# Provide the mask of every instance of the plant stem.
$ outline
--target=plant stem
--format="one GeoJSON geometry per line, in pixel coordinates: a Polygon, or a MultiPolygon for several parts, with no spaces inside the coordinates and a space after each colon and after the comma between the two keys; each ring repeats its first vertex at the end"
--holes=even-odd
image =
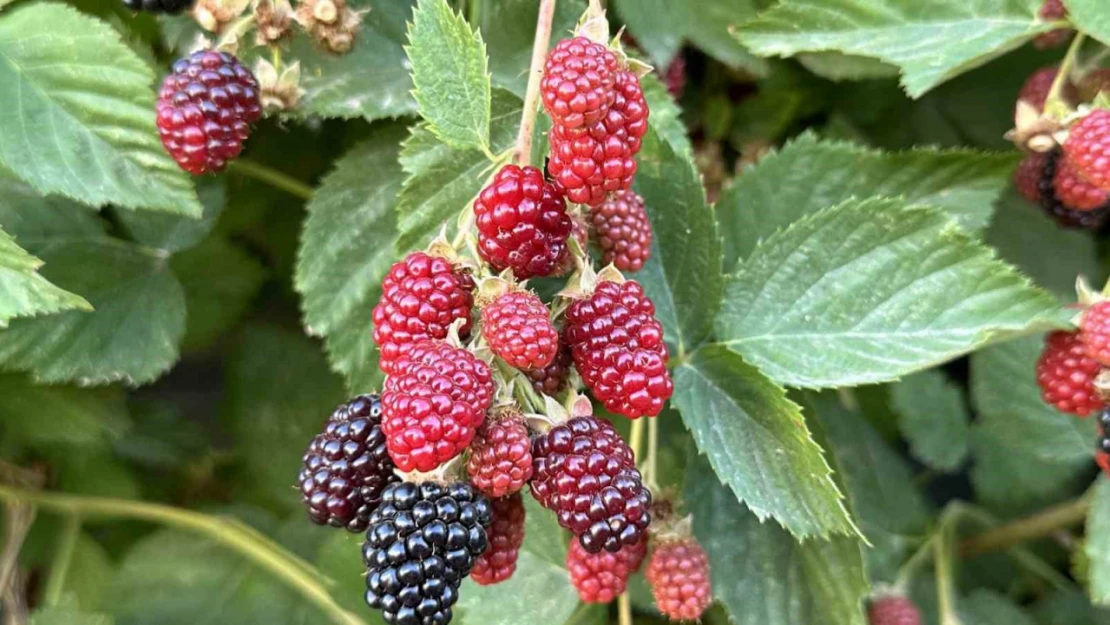
{"type": "Polygon", "coordinates": [[[894,588],[903,593],[907,592],[910,583],[919,568],[931,559],[934,554],[934,544],[937,540],[937,533],[927,537],[922,543],[918,549],[900,568],[894,584],[894,588]]]}
{"type": "Polygon", "coordinates": [[[630,598],[627,591],[618,596],[618,607],[619,625],[632,625],[633,622],[630,598]]]}
{"type": "Polygon", "coordinates": [[[1053,111],[1059,108],[1070,108],[1062,99],[1062,94],[1064,87],[1069,81],[1079,52],[1086,36],[1081,32],[1077,32],[1060,66],[1046,99],[1045,111],[1053,111]]]}
{"type": "Polygon", "coordinates": [[[1085,518],[1090,506],[1090,498],[1086,496],[1045,510],[1031,516],[998,526],[968,539],[961,544],[960,551],[964,557],[995,551],[1004,550],[1029,540],[1046,537],[1061,529],[1081,523],[1085,518]]]}
{"type": "Polygon", "coordinates": [[[25,539],[36,516],[36,509],[31,505],[19,502],[14,502],[4,507],[4,541],[3,552],[0,556],[0,593],[6,590],[17,576],[18,562],[18,557],[25,539]]]}
{"type": "Polygon", "coordinates": [[[949,519],[943,519],[937,535],[933,541],[936,585],[940,625],[960,625],[960,620],[954,609],[953,601],[951,549],[954,528],[949,519]]]}
{"type": "Polygon", "coordinates": [[[644,425],[645,418],[640,418],[632,421],[629,444],[634,454],[634,459],[637,464],[642,466],[645,459],[643,455],[644,425]]]}
{"type": "Polygon", "coordinates": [[[78,514],[67,518],[51,564],[44,594],[44,603],[48,606],[56,606],[62,598],[66,580],[76,548],[81,528],[81,518],[78,514]]]}
{"type": "Polygon", "coordinates": [[[648,449],[644,474],[648,486],[654,490],[658,490],[657,483],[658,443],[659,438],[658,423],[657,418],[650,418],[648,424],[648,449]]]}
{"type": "Polygon", "coordinates": [[[552,31],[556,0],[540,0],[540,4],[524,105],[521,121],[516,143],[515,158],[516,163],[522,166],[530,164],[532,139],[539,107],[540,82],[552,31]]]}
{"type": "Polygon", "coordinates": [[[277,544],[261,541],[256,533],[244,531],[238,523],[184,509],[135,501],[32,491],[0,486],[0,501],[29,503],[58,513],[88,517],[125,518],[149,521],[196,532],[234,549],[258,566],[266,570],[299,592],[303,597],[329,616],[331,621],[338,625],[366,625],[365,621],[344,609],[329,594],[318,571],[289,553],[277,544]]]}
{"type": "Polygon", "coordinates": [[[265,165],[245,159],[239,159],[228,162],[228,170],[266,183],[276,188],[307,201],[312,198],[314,191],[312,187],[284,173],[265,165]]]}

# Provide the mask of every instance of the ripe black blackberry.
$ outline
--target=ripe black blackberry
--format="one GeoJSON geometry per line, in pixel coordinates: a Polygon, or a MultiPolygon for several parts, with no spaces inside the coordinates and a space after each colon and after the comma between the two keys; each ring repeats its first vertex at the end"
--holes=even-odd
{"type": "Polygon", "coordinates": [[[1057,163],[1062,154],[1059,150],[1055,150],[1045,155],[1044,166],[1037,188],[1043,209],[1062,227],[1098,230],[1110,216],[1110,203],[1091,210],[1077,210],[1067,207],[1057,196],[1054,182],[1056,173],[1057,163]]]}
{"type": "Polygon", "coordinates": [[[394,465],[388,454],[384,435],[380,427],[382,412],[379,395],[372,394],[357,397],[338,407],[327,421],[324,431],[313,439],[304,457],[303,467],[298,476],[299,487],[311,518],[316,524],[343,527],[353,532],[366,531],[371,514],[378,505],[382,492],[388,485],[400,481],[394,472],[394,465]]]}
{"type": "Polygon", "coordinates": [[[1097,438],[1095,458],[1098,465],[1107,475],[1110,475],[1110,408],[1106,408],[1099,413],[1097,425],[1097,438]]]}
{"type": "Polygon", "coordinates": [[[191,7],[195,0],[122,0],[123,5],[127,8],[134,11],[143,11],[153,13],[160,13],[175,14],[191,7]]]}
{"type": "Polygon", "coordinates": [[[382,610],[385,622],[391,625],[445,625],[450,622],[460,583],[470,573],[475,561],[488,547],[487,529],[491,523],[492,511],[490,503],[467,483],[443,485],[432,482],[420,483],[401,482],[388,486],[382,495],[381,505],[373,512],[363,551],[363,558],[367,568],[367,588],[365,599],[370,607],[382,610]]]}

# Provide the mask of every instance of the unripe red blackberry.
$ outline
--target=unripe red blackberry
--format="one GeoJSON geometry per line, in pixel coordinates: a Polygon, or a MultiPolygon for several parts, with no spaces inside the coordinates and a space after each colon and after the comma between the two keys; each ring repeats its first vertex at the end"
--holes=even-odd
{"type": "Polygon", "coordinates": [[[521,167],[506,164],[496,175],[490,184],[483,189],[474,203],[480,256],[498,272],[511,267],[516,278],[523,280],[536,276],[548,276],[557,269],[567,253],[567,239],[571,232],[572,225],[563,196],[553,185],[545,180],[541,171],[533,167],[521,167]]]}
{"type": "Polygon", "coordinates": [[[687,81],[685,56],[680,51],[671,61],[666,67],[663,79],[668,91],[673,98],[678,99],[682,96],[687,81]]]}
{"type": "Polygon", "coordinates": [[[690,537],[684,539],[664,542],[656,546],[645,573],[645,577],[651,587],[657,607],[663,615],[674,621],[698,621],[712,601],[708,555],[696,540],[690,537]]]}
{"type": "Polygon", "coordinates": [[[1098,362],[1089,357],[1084,346],[1080,340],[1078,332],[1056,331],[1046,336],[1044,349],[1036,365],[1036,378],[1042,392],[1043,401],[1063,412],[1085,417],[1103,408],[1103,403],[1094,385],[1094,381],[1101,368],[1098,362]]]}
{"type": "Polygon", "coordinates": [[[1110,193],[1091,184],[1081,177],[1070,165],[1065,158],[1057,162],[1056,174],[1053,183],[1056,196],[1059,201],[1073,210],[1082,211],[1089,211],[1105,206],[1110,199],[1110,193]]]}
{"type": "Polygon", "coordinates": [[[650,522],[651,493],[643,484],[641,475],[636,468],[632,450],[622,439],[610,423],[595,417],[575,417],[533,440],[534,471],[530,490],[540,504],[556,513],[559,524],[576,535],[587,552],[595,553],[604,550],[614,552],[641,540],[650,522]]]}
{"type": "Polygon", "coordinates": [[[565,337],[570,345],[576,369],[591,392],[611,412],[633,418],[657,415],[673,393],[673,384],[667,367],[668,351],[663,339],[663,326],[654,316],[654,306],[638,282],[629,280],[624,282],[602,281],[590,295],[571,304],[566,311],[565,337]]]}
{"type": "Polygon", "coordinates": [[[163,13],[168,14],[175,14],[191,7],[195,0],[122,0],[123,6],[133,11],[142,11],[157,14],[163,13]]]}
{"type": "Polygon", "coordinates": [[[372,313],[374,326],[373,336],[381,351],[380,368],[387,375],[393,373],[395,361],[414,343],[427,339],[445,339],[448,335],[451,325],[460,319],[466,320],[459,330],[460,339],[468,339],[471,329],[471,309],[474,303],[473,292],[476,286],[469,272],[453,265],[449,260],[418,251],[410,253],[402,260],[394,264],[382,282],[382,296],[372,313]]]}
{"type": "Polygon", "coordinates": [[[612,104],[615,96],[613,91],[618,64],[616,55],[603,45],[595,43],[584,37],[576,37],[559,41],[548,55],[540,85],[540,92],[545,109],[555,124],[570,130],[580,129],[594,124],[604,116],[612,104]]]}
{"type": "Polygon", "coordinates": [[[1045,154],[1044,167],[1038,189],[1043,210],[1062,227],[1096,230],[1102,226],[1110,215],[1110,205],[1090,210],[1078,210],[1068,206],[1056,195],[1055,186],[1056,170],[1062,158],[1058,150],[1045,154]]]}
{"type": "Polygon", "coordinates": [[[650,257],[653,234],[643,198],[632,190],[617,192],[598,207],[590,211],[590,220],[595,239],[603,254],[603,264],[613,264],[618,270],[632,272],[639,271],[650,257]]]}
{"type": "Polygon", "coordinates": [[[488,365],[468,351],[441,341],[423,341],[413,345],[395,362],[391,375],[386,379],[382,395],[383,416],[382,429],[386,436],[389,454],[398,468],[406,472],[414,471],[429,472],[463,452],[471,443],[477,430],[483,423],[494,393],[492,374],[488,365]]]}
{"type": "Polygon", "coordinates": [[[1098,300],[1085,309],[1081,317],[1079,339],[1083,345],[1087,356],[1096,361],[1103,367],[1110,367],[1110,300],[1098,300]]]}
{"type": "Polygon", "coordinates": [[[524,542],[526,513],[521,495],[517,493],[507,497],[492,500],[492,523],[487,531],[489,547],[475,562],[470,576],[479,585],[493,585],[509,579],[515,571],[520,548],[524,542]]]}
{"type": "Polygon", "coordinates": [[[920,612],[914,603],[907,597],[900,595],[884,595],[871,600],[868,610],[868,617],[869,625],[921,625],[922,621],[920,612]]]}
{"type": "Polygon", "coordinates": [[[1031,202],[1040,203],[1041,199],[1039,190],[1040,182],[1044,170],[1045,154],[1032,153],[1026,155],[1020,162],[1013,175],[1013,181],[1019,193],[1031,202]]]}
{"type": "Polygon", "coordinates": [[[486,423],[479,431],[471,445],[467,468],[472,484],[481,492],[492,499],[497,499],[519,492],[533,475],[531,442],[527,428],[519,412],[508,412],[486,423]]]}
{"type": "Polygon", "coordinates": [[[541,369],[552,363],[558,351],[559,335],[549,316],[550,312],[537,295],[527,290],[512,290],[498,296],[482,310],[482,334],[492,351],[512,367],[527,371],[541,369]]]}
{"type": "Polygon", "coordinates": [[[1068,162],[1083,179],[1103,190],[1110,190],[1110,111],[1096,108],[1070,127],[1067,138],[1062,147],[1068,162]]]}
{"type": "Polygon", "coordinates": [[[382,412],[379,397],[374,394],[359,396],[338,407],[328,420],[322,433],[314,437],[304,457],[298,480],[303,500],[313,521],[318,524],[345,528],[355,533],[366,530],[370,515],[379,503],[382,491],[390,484],[400,480],[394,472],[394,465],[387,452],[384,435],[380,428],[382,412]]]}
{"type": "Polygon", "coordinates": [[[428,482],[421,484],[404,482],[391,485],[383,492],[381,506],[372,514],[362,553],[367,572],[365,600],[369,606],[382,611],[385,622],[398,625],[445,625],[452,620],[452,607],[457,601],[460,582],[472,571],[475,560],[485,552],[488,546],[487,528],[491,521],[491,506],[487,500],[465,483],[445,485],[428,482]]]}
{"type": "MultiPolygon", "coordinates": [[[[1034,47],[1041,49],[1055,48],[1064,45],[1075,32],[1069,28],[1058,28],[1034,37],[1034,47]]],[[[1043,21],[1047,22],[1065,20],[1068,16],[1068,12],[1062,0],[1045,0],[1038,12],[1038,17],[1043,21]]]]}
{"type": "Polygon", "coordinates": [[[603,551],[596,553],[589,553],[576,541],[572,541],[567,552],[565,564],[572,583],[584,603],[601,604],[610,603],[626,590],[628,581],[632,574],[638,570],[647,552],[647,543],[646,538],[634,544],[626,546],[614,553],[603,551]]]}
{"type": "Polygon", "coordinates": [[[570,377],[571,368],[573,363],[569,346],[564,339],[561,339],[556,355],[552,362],[544,368],[523,373],[530,381],[536,392],[553,397],[557,396],[566,387],[570,377]]]}
{"type": "Polygon", "coordinates": [[[156,107],[158,128],[162,143],[181,168],[194,175],[222,171],[228,161],[238,156],[251,132],[251,125],[260,118],[262,110],[257,81],[251,72],[229,53],[210,50],[201,50],[177,61],[162,83],[156,107]]]}

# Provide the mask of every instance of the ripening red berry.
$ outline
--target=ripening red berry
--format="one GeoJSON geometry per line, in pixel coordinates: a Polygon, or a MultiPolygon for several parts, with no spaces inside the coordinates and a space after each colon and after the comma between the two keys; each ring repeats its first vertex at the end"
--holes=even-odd
{"type": "Polygon", "coordinates": [[[1087,355],[1104,367],[1110,367],[1110,300],[1101,300],[1092,304],[1083,312],[1080,323],[1079,340],[1083,345],[1087,355]]]}
{"type": "Polygon", "coordinates": [[[656,604],[662,614],[675,621],[698,621],[712,601],[708,556],[695,538],[689,538],[664,542],[656,546],[644,575],[652,589],[656,604]]]}
{"type": "Polygon", "coordinates": [[[478,585],[492,585],[508,580],[515,572],[520,548],[524,542],[526,513],[521,495],[518,493],[507,497],[491,500],[492,522],[487,531],[488,547],[475,561],[470,576],[478,585]]]}
{"type": "Polygon", "coordinates": [[[626,546],[614,553],[603,551],[596,553],[588,553],[578,541],[571,541],[566,557],[565,564],[573,585],[577,591],[580,598],[584,603],[601,604],[610,603],[626,590],[628,580],[639,568],[647,553],[646,537],[635,544],[626,546]]]}
{"type": "Polygon", "coordinates": [[[1110,191],[1110,111],[1096,108],[1070,128],[1067,139],[1063,145],[1066,160],[1082,178],[1100,189],[1110,191]]]}
{"type": "Polygon", "coordinates": [[[1087,211],[1105,206],[1110,198],[1110,193],[1091,184],[1081,177],[1070,165],[1066,159],[1058,161],[1056,173],[1053,183],[1056,197],[1067,206],[1073,210],[1087,211]]]}
{"type": "Polygon", "coordinates": [[[588,127],[598,122],[608,111],[615,97],[614,89],[615,75],[618,69],[618,60],[615,54],[606,47],[582,36],[559,41],[548,55],[540,85],[540,92],[545,109],[555,124],[570,130],[588,127]]]}
{"type": "Polygon", "coordinates": [[[538,393],[554,397],[566,388],[570,375],[572,364],[572,356],[568,345],[565,340],[561,338],[556,357],[549,365],[541,369],[525,372],[525,376],[531,381],[533,387],[538,393]]]}
{"type": "Polygon", "coordinates": [[[868,619],[869,625],[921,625],[922,621],[920,612],[914,603],[907,597],[900,595],[884,595],[872,600],[868,608],[868,619]]]}
{"type": "Polygon", "coordinates": [[[1015,186],[1021,195],[1032,202],[1037,203],[1041,202],[1039,187],[1045,164],[1045,155],[1038,153],[1032,153],[1026,155],[1019,164],[1014,173],[1013,179],[1015,186]]]}
{"type": "MultiPolygon", "coordinates": [[[[1048,49],[1063,46],[1075,32],[1069,28],[1058,28],[1034,37],[1034,46],[1039,49],[1048,49]]],[[[1062,0],[1045,0],[1038,12],[1038,17],[1042,20],[1047,22],[1065,20],[1068,16],[1068,12],[1062,0]]]]}
{"type": "Polygon", "coordinates": [[[1088,356],[1078,332],[1056,331],[1047,335],[1042,353],[1036,365],[1036,377],[1042,392],[1043,400],[1063,412],[1085,417],[1102,408],[1103,403],[1094,385],[1094,381],[1100,370],[1100,364],[1088,356]]]}
{"type": "Polygon", "coordinates": [[[633,272],[639,271],[650,257],[653,234],[643,198],[632,190],[617,192],[598,207],[590,211],[590,220],[594,236],[603,253],[603,263],[612,264],[621,271],[633,272]]]}
{"type": "Polygon", "coordinates": [[[482,310],[482,334],[493,352],[512,367],[527,371],[546,368],[555,359],[559,346],[559,334],[550,319],[550,312],[537,295],[527,290],[513,290],[497,297],[482,310]]]}
{"type": "Polygon", "coordinates": [[[470,456],[467,463],[467,471],[475,488],[493,500],[519,492],[533,475],[533,459],[531,451],[531,438],[520,414],[511,412],[488,422],[479,431],[470,448],[470,456]]]}

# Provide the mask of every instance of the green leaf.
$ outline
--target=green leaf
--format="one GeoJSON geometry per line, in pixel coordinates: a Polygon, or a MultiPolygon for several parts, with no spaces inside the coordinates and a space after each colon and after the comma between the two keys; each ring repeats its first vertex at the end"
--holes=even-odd
{"type": "Polygon", "coordinates": [[[617,14],[635,38],[637,43],[649,56],[654,64],[661,68],[665,67],[679,51],[686,28],[689,11],[684,7],[685,3],[666,0],[621,0],[612,2],[617,14]]]}
{"type": "MultiPolygon", "coordinates": [[[[368,0],[347,0],[347,6],[365,13],[352,49],[342,56],[329,53],[299,28],[294,27],[294,34],[284,55],[301,62],[301,86],[305,91],[301,101],[288,115],[300,118],[327,117],[351,118],[360,117],[370,121],[413,114],[418,109],[411,95],[412,83],[403,46],[407,21],[411,16],[415,0],[393,0],[389,2],[372,2],[368,0]]],[[[180,50],[188,49],[201,31],[195,20],[187,15],[163,21],[171,45],[180,50]]],[[[240,46],[241,59],[251,67],[260,58],[270,58],[267,47],[240,46]]]]}
{"type": "Polygon", "coordinates": [[[0,419],[5,435],[21,445],[42,451],[58,448],[106,448],[128,430],[130,422],[123,393],[116,389],[84,389],[62,386],[42,386],[33,384],[27,377],[20,375],[0,375],[0,419]]]}
{"type": "Polygon", "coordinates": [[[198,185],[197,193],[204,210],[198,219],[160,213],[124,211],[117,212],[116,216],[132,239],[138,243],[174,253],[197,246],[213,229],[226,204],[226,192],[223,184],[209,179],[203,179],[198,185]]]}
{"type": "MultiPolygon", "coordinates": [[[[474,200],[486,181],[492,163],[477,149],[458,151],[443,143],[423,124],[413,127],[410,137],[405,142],[399,159],[407,177],[397,202],[397,217],[401,234],[397,244],[397,252],[402,253],[427,244],[445,224],[451,229],[455,224],[457,215],[474,200]]],[[[491,148],[495,153],[507,149],[515,143],[523,103],[509,92],[496,90],[492,107],[492,121],[491,148]]]]}
{"type": "MultiPolygon", "coordinates": [[[[946,378],[943,372],[935,369],[920,372],[907,377],[892,387],[892,400],[894,407],[899,413],[899,424],[912,449],[914,455],[929,466],[942,471],[951,472],[958,468],[966,458],[969,446],[968,412],[962,390],[946,378]]],[[[977,357],[984,352],[978,352],[973,358],[977,357]]]]}
{"type": "Polygon", "coordinates": [[[199,351],[209,347],[247,315],[251,304],[261,288],[267,276],[267,271],[250,253],[220,236],[212,236],[198,245],[175,255],[171,260],[171,267],[183,286],[188,313],[185,336],[182,348],[186,351],[199,351]]]}
{"type": "Polygon", "coordinates": [[[301,507],[299,492],[293,487],[296,470],[309,442],[336,407],[346,396],[341,380],[330,372],[319,346],[302,336],[272,326],[252,326],[245,330],[235,354],[231,357],[227,374],[227,395],[223,413],[225,421],[236,440],[250,476],[248,497],[280,505],[292,510],[301,507]]]}
{"type": "Polygon", "coordinates": [[[958,604],[958,610],[961,618],[966,625],[1033,625],[1032,619],[1024,612],[1008,599],[992,590],[977,589],[969,596],[960,600],[958,604]]]}
{"type": "Polygon", "coordinates": [[[113,625],[113,619],[106,615],[82,612],[78,607],[77,599],[71,595],[66,595],[58,605],[39,608],[32,613],[30,619],[30,625],[113,625]]]}
{"type": "Polygon", "coordinates": [[[488,71],[485,45],[482,39],[461,16],[455,13],[445,0],[418,0],[408,35],[408,44],[405,49],[412,67],[415,97],[422,117],[428,122],[428,127],[440,140],[456,149],[489,148],[491,116],[491,79],[488,71]]]}
{"type": "Polygon", "coordinates": [[[641,78],[641,85],[650,111],[649,124],[670,146],[675,153],[683,155],[693,155],[693,148],[691,144],[686,126],[681,118],[682,112],[675,102],[664,84],[653,74],[648,74],[641,78]]]}
{"type": "Polygon", "coordinates": [[[872,196],[903,197],[907,204],[924,204],[944,209],[969,231],[984,229],[990,220],[994,202],[1008,183],[1015,161],[1013,154],[987,154],[971,150],[942,150],[922,148],[904,152],[887,153],[844,142],[821,140],[811,133],[806,133],[744,171],[723,194],[716,206],[726,243],[726,268],[731,270],[737,263],[748,257],[759,243],[802,217],[853,198],[863,199],[872,196]]]}
{"type": "Polygon", "coordinates": [[[707,463],[699,461],[688,471],[684,497],[693,516],[695,532],[710,558],[714,595],[726,606],[735,625],[865,625],[860,603],[869,589],[857,539],[841,537],[828,541],[813,539],[800,542],[775,524],[762,523],[736,500],[732,493],[715,479],[707,463]]]}
{"type": "Polygon", "coordinates": [[[6,328],[9,320],[15,317],[30,317],[74,309],[89,311],[93,308],[84,298],[59,288],[44,278],[37,270],[43,265],[41,260],[29,254],[18,245],[10,235],[0,228],[0,329],[6,328]]]}
{"type": "Polygon", "coordinates": [[[972,426],[971,440],[973,461],[970,476],[978,501],[1013,512],[1031,512],[1043,506],[1063,500],[1078,486],[1089,479],[1092,463],[1089,459],[1050,461],[1012,447],[1008,441],[1001,438],[996,430],[976,424],[972,426]]]}
{"type": "Polygon", "coordinates": [[[301,239],[294,284],[302,296],[305,323],[310,333],[324,337],[332,367],[344,375],[350,389],[359,392],[371,390],[382,380],[377,367],[377,350],[372,338],[372,311],[380,296],[381,280],[395,260],[396,218],[394,210],[403,175],[397,160],[404,128],[396,124],[379,129],[367,140],[342,157],[332,172],[326,176],[307,208],[308,216],[301,239]]]}
{"type": "Polygon", "coordinates": [[[1093,602],[1100,605],[1110,605],[1110,480],[1101,475],[1094,489],[1093,499],[1086,523],[1086,539],[1083,550],[1088,560],[1088,592],[1093,602]]]}
{"type": "Polygon", "coordinates": [[[756,0],[700,0],[696,2],[680,3],[671,3],[672,6],[686,8],[686,37],[696,46],[719,61],[734,68],[742,68],[761,77],[769,71],[767,62],[755,56],[745,48],[731,35],[730,30],[754,17],[758,9],[756,0]]]}
{"type": "Polygon", "coordinates": [[[59,193],[98,207],[111,204],[128,208],[145,208],[197,216],[202,212],[190,181],[161,146],[155,126],[153,72],[108,25],[59,3],[24,4],[0,14],[0,83],[6,86],[0,93],[0,137],[0,162],[43,193],[59,193]]]}
{"type": "Polygon", "coordinates": [[[1095,451],[1096,425],[1093,419],[1079,419],[1060,412],[1043,401],[1035,375],[1036,364],[1043,347],[1043,337],[1031,336],[990,347],[971,355],[971,382],[972,398],[979,415],[979,423],[1007,447],[1039,458],[1047,462],[1090,461],[1095,451]]]}
{"type": "MultiPolygon", "coordinates": [[[[495,84],[508,90],[523,100],[525,93],[532,52],[534,29],[539,14],[539,3],[534,0],[499,0],[483,4],[479,15],[481,35],[488,48],[490,69],[495,84]]],[[[586,3],[582,0],[566,0],[557,3],[553,20],[551,46],[574,30],[579,16],[585,11],[586,3]]],[[[652,116],[656,111],[652,108],[652,116]]]]}
{"type": "Polygon", "coordinates": [[[555,516],[538,505],[533,498],[525,496],[526,516],[525,540],[517,562],[517,570],[509,580],[495,586],[479,586],[467,578],[460,589],[456,620],[461,625],[517,625],[523,623],[539,625],[562,625],[571,617],[578,605],[578,593],[571,584],[565,566],[565,558],[567,547],[566,534],[558,526],[555,516]]]}
{"type": "Polygon", "coordinates": [[[1093,280],[1101,278],[1103,273],[1099,266],[1095,240],[1085,232],[1058,228],[1041,209],[1021,196],[1014,190],[1009,190],[1000,200],[993,220],[986,234],[987,243],[996,248],[1000,257],[1013,264],[1042,287],[1054,293],[1064,302],[1074,302],[1076,297],[1075,284],[1076,276],[1082,274],[1093,280]]]}
{"type": "Polygon", "coordinates": [[[698,350],[676,369],[674,404],[678,407],[701,452],[706,455],[716,474],[755,515],[761,522],[772,517],[795,535],[803,538],[838,533],[852,533],[856,530],[831,475],[831,470],[820,447],[813,441],[798,406],[787,399],[783,389],[767,379],[733,352],[718,346],[709,345],[698,350]]]}
{"type": "Polygon", "coordinates": [[[637,276],[656,306],[656,314],[664,325],[666,338],[677,347],[676,353],[681,354],[693,350],[709,335],[719,304],[724,281],[721,266],[721,244],[713,209],[706,203],[704,190],[690,154],[678,153],[652,130],[644,139],[634,188],[644,198],[654,232],[652,257],[637,276]]]}
{"type": "Polygon", "coordinates": [[[164,471],[186,468],[187,464],[210,450],[211,442],[206,438],[203,424],[189,416],[181,405],[163,399],[133,401],[130,405],[134,423],[126,435],[115,442],[113,449],[120,458],[142,466],[164,471]]]}
{"type": "Polygon", "coordinates": [[[807,69],[815,74],[833,81],[854,81],[870,79],[894,77],[898,75],[898,68],[873,58],[832,52],[798,54],[797,60],[807,69]]]}
{"type": "Polygon", "coordinates": [[[939,84],[1007,52],[1048,28],[1034,19],[1035,3],[1025,0],[932,0],[927,6],[908,0],[785,0],[734,31],[740,41],[757,54],[764,56],[790,56],[803,52],[835,51],[879,59],[899,67],[902,72],[902,85],[910,96],[916,98],[939,84]]]}
{"type": "Polygon", "coordinates": [[[1069,19],[1087,34],[1097,39],[1104,44],[1110,45],[1110,16],[1107,12],[1105,3],[1100,0],[1065,0],[1069,19]]]}
{"type": "Polygon", "coordinates": [[[991,251],[968,238],[944,213],[935,209],[908,207],[897,199],[848,202],[806,217],[764,240],[726,286],[724,304],[716,323],[718,338],[773,379],[790,386],[815,388],[856,385],[885,381],[941,363],[991,342],[1052,327],[1059,312],[1053,297],[1035,288],[1010,267],[994,258],[991,251]]]}

